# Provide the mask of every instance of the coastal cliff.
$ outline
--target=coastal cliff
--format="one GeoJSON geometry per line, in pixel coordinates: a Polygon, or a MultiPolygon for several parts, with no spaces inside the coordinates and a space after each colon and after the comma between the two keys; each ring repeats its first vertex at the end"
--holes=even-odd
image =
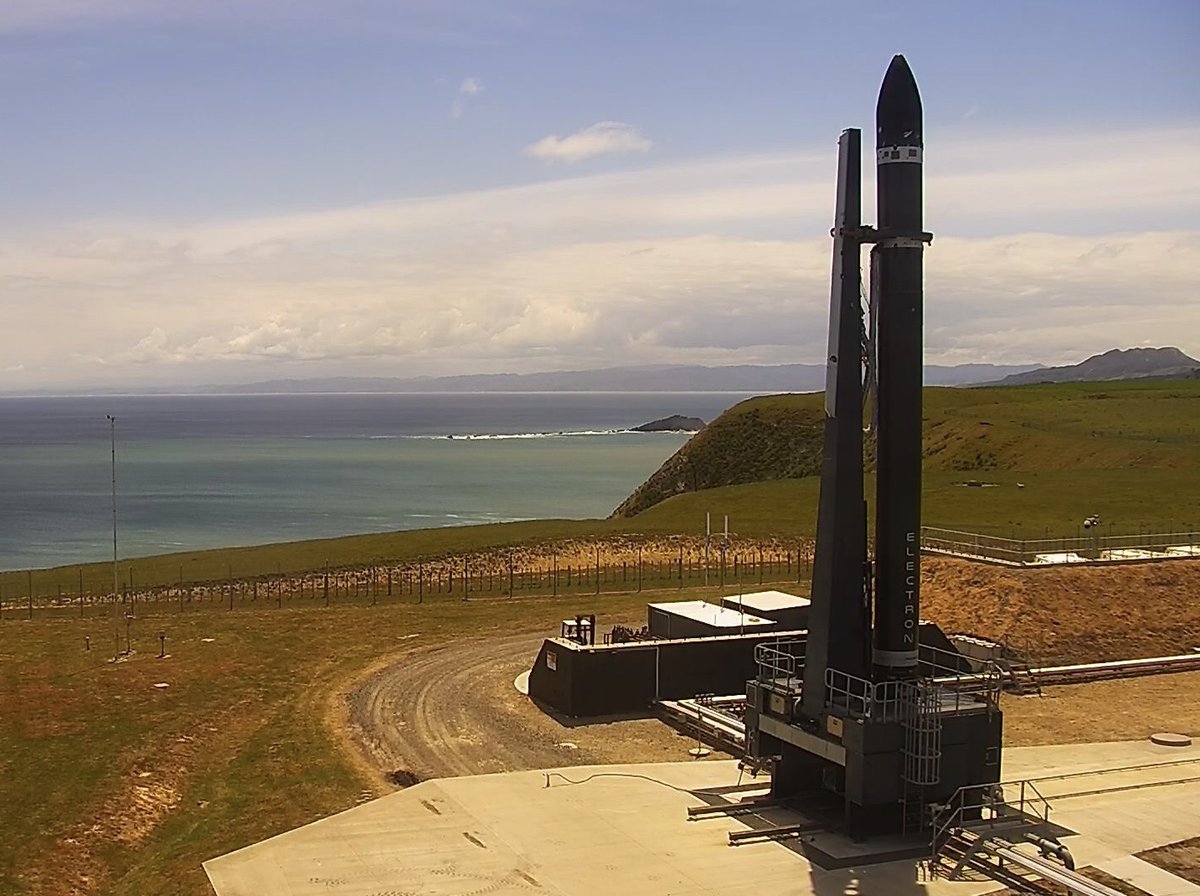
{"type": "Polygon", "coordinates": [[[611,518],[629,518],[675,494],[728,485],[787,478],[798,478],[819,473],[824,414],[821,394],[755,397],[735,405],[695,435],[614,511],[611,518]]]}

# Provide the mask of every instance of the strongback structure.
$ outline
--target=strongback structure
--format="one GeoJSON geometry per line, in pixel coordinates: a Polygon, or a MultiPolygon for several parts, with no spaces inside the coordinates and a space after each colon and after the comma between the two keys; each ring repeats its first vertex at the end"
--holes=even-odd
{"type": "Polygon", "coordinates": [[[747,733],[750,756],[772,764],[773,797],[792,798],[822,792],[840,797],[844,829],[857,840],[878,834],[915,832],[928,826],[931,805],[977,795],[999,780],[1002,719],[998,708],[999,678],[987,673],[968,674],[958,654],[919,641],[919,550],[921,479],[923,250],[933,237],[922,229],[922,102],[906,59],[896,55],[885,74],[876,109],[877,227],[861,225],[861,134],[847,129],[840,137],[825,403],[823,461],[808,638],[758,648],[758,676],[747,684],[747,733]],[[863,452],[865,422],[875,421],[876,513],[874,563],[868,559],[863,452]],[[869,313],[864,320],[860,267],[862,245],[872,244],[869,313]],[[878,393],[872,414],[864,413],[864,372],[878,393]]]}

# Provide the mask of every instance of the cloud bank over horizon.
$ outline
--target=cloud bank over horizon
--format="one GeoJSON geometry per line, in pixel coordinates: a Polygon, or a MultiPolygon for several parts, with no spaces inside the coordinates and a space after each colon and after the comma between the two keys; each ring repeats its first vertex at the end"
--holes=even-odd
{"type": "MultiPolygon", "coordinates": [[[[12,310],[0,339],[4,390],[105,385],[180,385],[301,376],[371,375],[404,376],[547,370],[662,363],[706,364],[818,362],[825,352],[834,147],[806,153],[718,156],[494,188],[324,208],[303,213],[191,221],[83,220],[33,231],[6,225],[0,257],[0,284],[12,310]]],[[[1200,304],[1196,300],[1200,198],[1192,149],[1200,140],[1200,126],[1083,135],[1040,133],[1005,137],[1010,151],[996,155],[988,135],[950,133],[928,140],[926,220],[937,236],[926,254],[926,356],[928,363],[1070,363],[1107,348],[1175,344],[1194,356],[1200,348],[1200,304]]],[[[591,144],[573,144],[563,137],[549,153],[586,158],[591,144]]]]}
{"type": "MultiPolygon", "coordinates": [[[[1200,59],[1194,51],[1200,11],[1194,0],[1161,0],[1150,14],[1133,4],[1043,5],[1031,29],[1027,10],[1007,4],[961,6],[918,0],[900,16],[883,3],[861,6],[850,42],[841,8],[765,0],[749,15],[732,3],[528,0],[240,0],[10,0],[0,4],[0,102],[5,110],[0,231],[0,392],[170,387],[286,378],[544,371],[642,364],[818,363],[825,353],[837,132],[850,125],[871,133],[871,114],[887,62],[898,49],[910,59],[923,93],[927,224],[936,236],[926,255],[926,353],[928,362],[1069,363],[1114,347],[1173,345],[1200,354],[1199,229],[1200,59]]],[[[870,136],[864,161],[864,221],[874,221],[870,136]]]]}

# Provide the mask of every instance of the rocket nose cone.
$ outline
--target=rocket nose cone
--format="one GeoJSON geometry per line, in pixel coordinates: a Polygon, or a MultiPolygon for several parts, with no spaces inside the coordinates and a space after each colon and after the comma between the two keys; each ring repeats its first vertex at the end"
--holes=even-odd
{"type": "Polygon", "coordinates": [[[882,82],[876,110],[877,146],[922,145],[922,109],[919,91],[911,69],[904,56],[898,54],[893,57],[882,82]]]}
{"type": "Polygon", "coordinates": [[[903,54],[895,54],[890,62],[884,79],[886,83],[889,78],[898,77],[906,78],[914,81],[911,68],[903,54]]]}

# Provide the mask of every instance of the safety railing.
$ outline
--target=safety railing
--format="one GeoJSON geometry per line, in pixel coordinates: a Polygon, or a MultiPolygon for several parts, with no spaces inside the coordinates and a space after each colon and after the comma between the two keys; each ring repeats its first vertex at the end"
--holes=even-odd
{"type": "Polygon", "coordinates": [[[786,639],[757,645],[755,649],[755,659],[758,669],[758,680],[763,681],[770,681],[795,679],[798,668],[802,670],[806,649],[806,639],[786,639]]]}
{"type": "Polygon", "coordinates": [[[998,664],[989,660],[977,661],[978,669],[972,669],[970,661],[960,653],[922,644],[917,648],[922,677],[936,683],[941,694],[942,707],[947,710],[960,710],[974,704],[981,703],[992,705],[998,704],[1003,682],[1004,672],[998,664]]]}
{"type": "Polygon", "coordinates": [[[881,721],[896,721],[905,717],[906,682],[892,681],[874,683],[860,677],[829,667],[824,678],[831,705],[843,707],[848,716],[881,721]]]}
{"type": "Polygon", "coordinates": [[[1097,527],[1073,536],[1023,539],[932,527],[922,527],[921,544],[923,550],[989,560],[1016,565],[1035,566],[1077,563],[1096,563],[1192,557],[1200,557],[1200,531],[1190,530],[1120,534],[1105,533],[1097,527]]]}
{"type": "MultiPolygon", "coordinates": [[[[912,689],[919,685],[922,702],[942,712],[975,708],[983,704],[994,708],[998,704],[1003,678],[1002,670],[994,662],[984,661],[975,671],[963,655],[922,644],[919,649],[920,678],[916,680],[873,682],[835,668],[825,669],[825,683],[830,702],[842,708],[848,716],[881,721],[898,721],[907,718],[910,711],[905,705],[917,698],[912,689]]],[[[754,653],[758,679],[763,682],[795,681],[802,675],[807,643],[806,639],[788,639],[758,644],[754,653]]]]}
{"type": "Polygon", "coordinates": [[[941,850],[958,829],[969,828],[977,833],[1017,826],[1032,828],[1048,823],[1052,806],[1029,779],[990,785],[972,785],[959,788],[945,804],[933,807],[931,850],[931,862],[935,867],[941,850]],[[1010,790],[1015,799],[1009,799],[1010,790]]]}

